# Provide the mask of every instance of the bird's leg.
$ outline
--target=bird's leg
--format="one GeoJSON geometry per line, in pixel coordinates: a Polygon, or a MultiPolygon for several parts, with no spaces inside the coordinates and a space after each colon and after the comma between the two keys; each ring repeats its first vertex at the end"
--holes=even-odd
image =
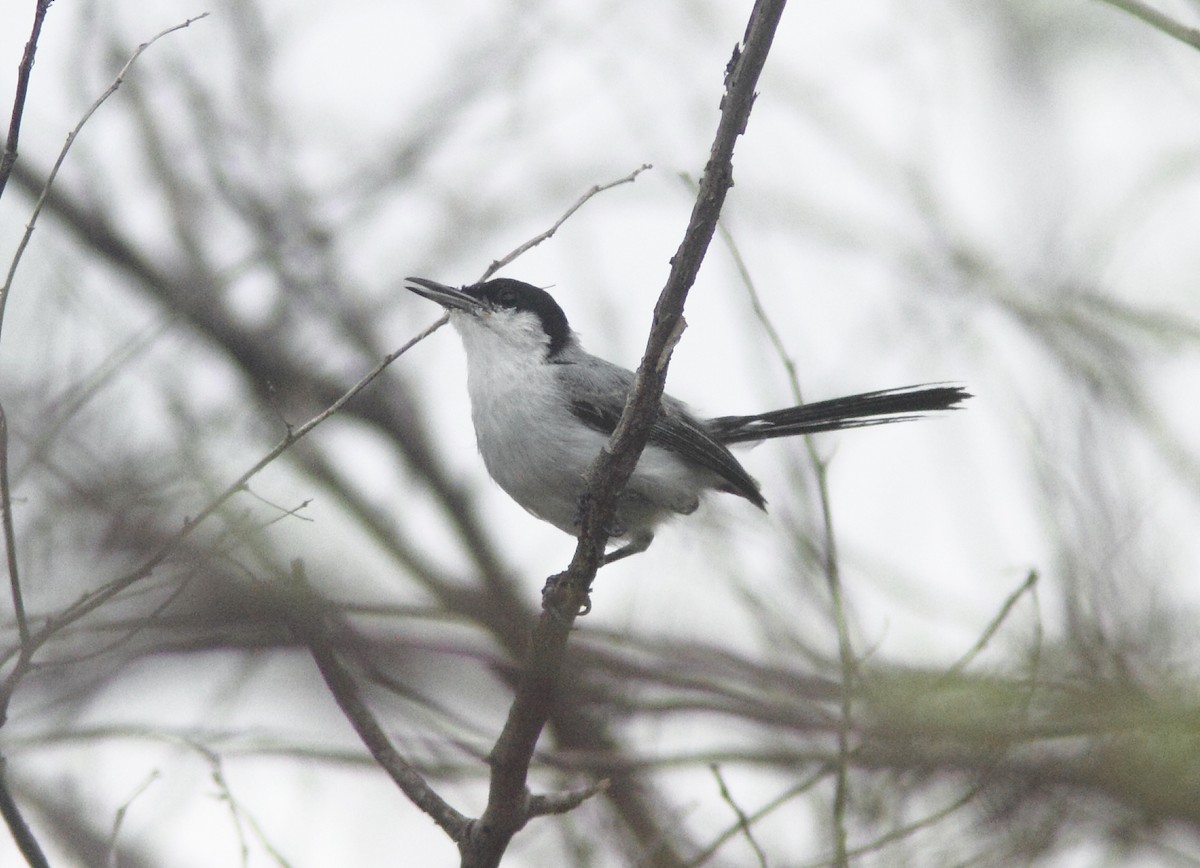
{"type": "Polygon", "coordinates": [[[652,542],[654,537],[653,532],[644,531],[630,537],[630,541],[625,545],[606,554],[601,564],[603,566],[636,554],[646,551],[652,542]]]}

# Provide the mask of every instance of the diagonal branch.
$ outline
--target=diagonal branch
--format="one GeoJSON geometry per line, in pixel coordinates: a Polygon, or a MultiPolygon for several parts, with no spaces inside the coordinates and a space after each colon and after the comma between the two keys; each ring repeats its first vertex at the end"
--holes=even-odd
{"type": "Polygon", "coordinates": [[[597,184],[590,188],[574,203],[566,211],[550,228],[523,243],[506,255],[492,262],[485,271],[479,282],[486,280],[493,274],[512,262],[526,252],[552,237],[570,217],[592,198],[607,190],[620,185],[633,182],[641,173],[651,168],[651,164],[643,164],[625,177],[603,184],[597,184]]]}
{"type": "Polygon", "coordinates": [[[530,654],[505,726],[491,754],[492,775],[487,808],[461,846],[464,866],[496,866],[512,836],[529,820],[527,781],[529,764],[543,726],[554,707],[561,668],[571,625],[587,602],[589,589],[601,562],[618,499],[646,443],[661,400],[671,353],[685,326],[682,309],[714,233],[723,202],[732,182],[732,156],[737,137],[745,130],[755,96],[755,87],[768,55],[786,0],[758,0],[753,8],[742,44],[736,46],[726,70],[720,120],[687,230],[672,263],[672,268],[657,304],[646,350],[621,418],[609,442],[588,473],[588,485],[581,502],[581,529],[578,546],[568,570],[547,581],[542,614],[531,638],[530,654]]]}
{"type": "Polygon", "coordinates": [[[31,667],[34,654],[48,641],[69,625],[86,616],[123,591],[148,577],[177,550],[181,543],[227,502],[245,489],[251,479],[319,425],[338,412],[355,396],[363,390],[397,358],[421,341],[428,331],[439,326],[440,320],[387,356],[322,412],[295,428],[289,427],[284,437],[269,451],[233,482],[208,502],[196,515],[185,520],[182,527],[166,541],[136,569],[86,594],[54,616],[49,618],[23,642],[16,661],[7,676],[0,684],[0,726],[6,721],[8,705],[14,692],[31,667]]]}
{"type": "Polygon", "coordinates": [[[1100,0],[1122,10],[1143,21],[1162,32],[1196,49],[1200,49],[1200,29],[1185,25],[1139,0],[1100,0]]]}
{"type": "Polygon", "coordinates": [[[618,499],[641,455],[658,412],[671,354],[685,326],[683,307],[714,234],[727,191],[732,185],[732,155],[737,138],[746,128],[755,97],[755,87],[768,55],[786,0],[758,0],[751,14],[742,45],[736,46],[726,71],[721,117],[688,226],[655,309],[650,336],[623,413],[606,448],[589,471],[589,482],[581,503],[582,522],[579,543],[567,573],[571,585],[585,594],[601,562],[618,499]]]}
{"type": "Polygon", "coordinates": [[[91,104],[68,135],[49,173],[10,263],[4,282],[0,289],[0,331],[3,325],[5,308],[11,292],[18,266],[29,243],[39,216],[49,196],[55,180],[75,140],[93,115],[121,86],[134,63],[151,46],[160,39],[174,32],[188,27],[193,23],[205,17],[208,13],[201,14],[164,30],[138,46],[107,89],[91,104]]]}
{"type": "Polygon", "coordinates": [[[11,792],[7,778],[7,759],[0,756],[0,814],[13,837],[14,841],[30,868],[49,868],[50,864],[43,852],[40,844],[30,828],[11,792]]]}
{"type": "Polygon", "coordinates": [[[433,789],[416,768],[397,751],[371,711],[360,697],[354,680],[338,659],[329,635],[322,604],[307,582],[302,562],[294,561],[292,567],[292,590],[298,600],[291,609],[293,629],[307,646],[327,686],[345,715],[379,766],[385,770],[405,795],[441,827],[452,840],[459,841],[465,834],[469,819],[455,809],[433,789]]]}
{"type": "Polygon", "coordinates": [[[10,121],[3,152],[0,156],[0,195],[3,194],[9,176],[18,156],[18,143],[22,119],[38,42],[45,16],[52,0],[37,0],[33,25],[18,68],[17,84],[10,121]]]}

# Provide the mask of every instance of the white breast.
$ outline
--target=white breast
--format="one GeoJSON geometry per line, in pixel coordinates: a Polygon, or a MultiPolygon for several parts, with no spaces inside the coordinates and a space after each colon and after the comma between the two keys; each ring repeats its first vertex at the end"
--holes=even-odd
{"type": "MultiPolygon", "coordinates": [[[[570,403],[556,376],[556,365],[545,362],[545,334],[517,317],[497,328],[495,322],[484,324],[470,315],[452,317],[468,355],[468,385],[478,446],[490,474],[509,495],[528,511],[571,535],[577,531],[578,507],[585,474],[609,437],[583,425],[570,411],[570,403]]],[[[672,513],[691,512],[698,503],[698,493],[704,488],[703,475],[665,450],[652,445],[643,453],[617,515],[621,530],[632,531],[651,528],[672,513]]]]}

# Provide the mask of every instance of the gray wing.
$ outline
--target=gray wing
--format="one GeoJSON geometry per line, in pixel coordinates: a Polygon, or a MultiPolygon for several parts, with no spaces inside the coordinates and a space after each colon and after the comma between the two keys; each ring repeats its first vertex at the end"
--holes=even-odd
{"type": "MultiPolygon", "coordinates": [[[[673,451],[686,460],[712,471],[724,481],[722,490],[742,496],[761,508],[766,506],[757,484],[727,448],[715,440],[699,420],[692,415],[683,403],[669,396],[664,396],[659,415],[650,431],[649,442],[673,451]]],[[[564,393],[569,396],[569,410],[580,421],[607,436],[615,430],[634,378],[633,372],[580,351],[577,358],[561,359],[555,369],[564,386],[564,393]]]]}

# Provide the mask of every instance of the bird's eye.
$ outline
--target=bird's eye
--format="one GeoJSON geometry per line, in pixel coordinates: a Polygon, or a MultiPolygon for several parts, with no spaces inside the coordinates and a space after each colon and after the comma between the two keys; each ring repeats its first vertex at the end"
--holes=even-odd
{"type": "Polygon", "coordinates": [[[512,289],[502,289],[497,295],[497,302],[501,305],[507,307],[515,307],[517,299],[516,294],[512,289]]]}

